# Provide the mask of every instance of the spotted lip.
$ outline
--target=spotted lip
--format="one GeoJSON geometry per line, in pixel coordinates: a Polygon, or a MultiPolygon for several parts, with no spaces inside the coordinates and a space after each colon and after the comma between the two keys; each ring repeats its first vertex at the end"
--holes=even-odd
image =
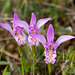
{"type": "Polygon", "coordinates": [[[44,51],[45,57],[45,59],[44,59],[46,63],[46,64],[50,63],[54,64],[56,59],[55,60],[56,56],[56,51],[50,50],[46,50],[44,51]]]}
{"type": "Polygon", "coordinates": [[[45,45],[45,49],[44,53],[45,55],[45,59],[44,59],[47,64],[50,63],[54,64],[56,59],[55,60],[56,56],[56,51],[54,47],[54,43],[50,42],[46,42],[45,45]]]}
{"type": "Polygon", "coordinates": [[[24,33],[23,32],[23,27],[16,26],[18,27],[15,28],[14,35],[15,33],[15,38],[18,43],[20,46],[26,43],[26,37],[24,33]]]}
{"type": "Polygon", "coordinates": [[[28,38],[29,44],[31,44],[31,46],[34,45],[38,46],[39,42],[32,37],[30,35],[28,38]]]}

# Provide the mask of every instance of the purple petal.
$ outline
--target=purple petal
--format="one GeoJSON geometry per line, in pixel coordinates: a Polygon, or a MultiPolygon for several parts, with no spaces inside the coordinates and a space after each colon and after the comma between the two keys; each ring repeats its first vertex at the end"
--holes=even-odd
{"type": "Polygon", "coordinates": [[[52,24],[50,24],[47,32],[47,38],[48,42],[53,42],[54,38],[54,30],[52,24]]]}
{"type": "Polygon", "coordinates": [[[44,18],[46,19],[41,19],[37,22],[36,26],[38,29],[50,20],[52,18],[44,18]]]}
{"type": "Polygon", "coordinates": [[[16,35],[14,36],[16,37],[14,37],[18,44],[20,46],[25,44],[27,40],[27,38],[26,34],[22,32],[22,34],[20,33],[16,35]]]}
{"type": "Polygon", "coordinates": [[[71,39],[74,39],[75,37],[70,35],[63,35],[59,37],[56,42],[57,46],[57,47],[62,43],[71,39]]]}
{"type": "Polygon", "coordinates": [[[27,42],[29,46],[29,47],[31,50],[32,52],[32,47],[28,40],[28,39],[27,37],[27,42]]]}
{"type": "Polygon", "coordinates": [[[36,17],[34,13],[32,13],[30,24],[30,26],[34,26],[36,23],[36,17]]]}
{"type": "Polygon", "coordinates": [[[10,25],[6,23],[0,23],[0,26],[7,30],[13,35],[14,35],[13,32],[13,31],[10,25]]]}
{"type": "Polygon", "coordinates": [[[42,43],[45,48],[45,46],[46,40],[44,36],[40,34],[32,34],[29,36],[31,36],[38,41],[42,43]]]}
{"type": "Polygon", "coordinates": [[[16,13],[14,13],[14,19],[12,20],[18,20],[18,17],[16,13]]]}
{"type": "Polygon", "coordinates": [[[28,36],[28,41],[31,46],[38,46],[39,42],[34,38],[32,36],[28,36]]]}
{"type": "Polygon", "coordinates": [[[11,23],[13,23],[21,27],[25,27],[24,28],[27,32],[28,34],[29,32],[28,26],[29,27],[27,23],[25,21],[21,21],[15,20],[16,21],[11,21],[11,23]]]}
{"type": "Polygon", "coordinates": [[[50,63],[54,64],[56,60],[56,55],[57,57],[56,52],[57,51],[46,50],[46,48],[44,52],[45,58],[46,59],[44,59],[46,63],[46,64],[50,63]]]}
{"type": "MultiPolygon", "coordinates": [[[[14,18],[13,19],[14,21],[19,19],[18,18],[18,17],[16,13],[14,13],[14,18]]],[[[14,30],[16,26],[13,22],[13,28],[14,30]]]]}

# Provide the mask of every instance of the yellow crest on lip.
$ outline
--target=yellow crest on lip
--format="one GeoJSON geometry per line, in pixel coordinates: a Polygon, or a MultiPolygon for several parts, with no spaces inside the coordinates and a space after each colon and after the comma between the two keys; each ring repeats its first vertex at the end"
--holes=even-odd
{"type": "Polygon", "coordinates": [[[32,37],[32,41],[35,43],[36,40],[33,38],[32,37]]]}
{"type": "Polygon", "coordinates": [[[14,32],[17,34],[17,31],[14,32]]]}
{"type": "Polygon", "coordinates": [[[52,55],[52,51],[49,51],[49,57],[51,60],[52,55]]]}
{"type": "Polygon", "coordinates": [[[51,44],[50,42],[49,44],[49,50],[51,50],[52,49],[51,44]]]}
{"type": "Polygon", "coordinates": [[[31,29],[32,33],[34,33],[34,29],[33,28],[31,29]]]}

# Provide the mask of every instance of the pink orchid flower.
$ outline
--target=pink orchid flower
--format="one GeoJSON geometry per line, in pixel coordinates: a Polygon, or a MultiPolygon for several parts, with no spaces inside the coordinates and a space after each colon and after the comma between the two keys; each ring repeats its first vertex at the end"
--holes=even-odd
{"type": "MultiPolygon", "coordinates": [[[[13,31],[10,25],[6,23],[0,23],[0,26],[9,31],[15,39],[17,42],[19,46],[20,46],[26,43],[27,37],[25,34],[25,32],[24,34],[22,30],[25,28],[15,25],[17,24],[15,24],[13,22],[13,31]]],[[[18,21],[18,17],[16,13],[14,13],[14,17],[13,21],[18,21]]]]}
{"type": "Polygon", "coordinates": [[[19,20],[13,21],[15,20],[11,21],[11,22],[21,27],[25,27],[24,28],[29,35],[28,38],[28,42],[31,49],[32,44],[33,45],[34,45],[38,46],[39,42],[30,36],[30,34],[38,34],[38,32],[41,26],[42,26],[52,18],[47,18],[38,20],[37,24],[36,21],[36,17],[34,13],[32,13],[31,17],[30,26],[28,26],[27,22],[23,21],[17,21],[19,20]]]}
{"type": "Polygon", "coordinates": [[[54,37],[54,30],[51,24],[50,23],[47,33],[47,41],[49,42],[46,42],[46,40],[44,36],[40,34],[31,34],[31,36],[37,40],[42,43],[45,49],[44,53],[45,57],[45,59],[44,59],[46,63],[46,64],[50,63],[54,64],[56,60],[57,55],[56,54],[56,50],[59,45],[64,42],[71,39],[74,39],[75,37],[70,35],[63,35],[59,37],[55,43],[53,43],[54,37]]]}

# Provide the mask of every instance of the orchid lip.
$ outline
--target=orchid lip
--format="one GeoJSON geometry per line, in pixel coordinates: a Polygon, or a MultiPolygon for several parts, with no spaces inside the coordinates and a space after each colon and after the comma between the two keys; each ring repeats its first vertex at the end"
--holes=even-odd
{"type": "Polygon", "coordinates": [[[20,35],[22,34],[17,34],[17,36],[15,36],[16,41],[20,44],[22,45],[26,43],[26,36],[24,34],[20,35]],[[22,37],[22,35],[23,35],[23,36],[22,37]]]}
{"type": "Polygon", "coordinates": [[[45,50],[44,55],[45,53],[45,59],[43,59],[47,62],[45,63],[53,63],[51,64],[55,63],[56,58],[55,60],[56,57],[56,51],[54,45],[54,43],[50,42],[46,42],[45,45],[45,50]]]}
{"type": "Polygon", "coordinates": [[[23,27],[16,26],[14,30],[13,29],[15,37],[15,38],[19,45],[22,45],[26,43],[26,37],[24,33],[22,32],[23,28],[23,27]]]}
{"type": "Polygon", "coordinates": [[[49,62],[50,63],[54,64],[56,59],[55,60],[56,56],[56,51],[45,49],[44,55],[45,53],[45,59],[44,59],[48,65],[49,62]]]}
{"type": "Polygon", "coordinates": [[[29,35],[28,40],[28,41],[31,46],[35,45],[38,46],[39,42],[32,37],[30,36],[29,35]]]}

